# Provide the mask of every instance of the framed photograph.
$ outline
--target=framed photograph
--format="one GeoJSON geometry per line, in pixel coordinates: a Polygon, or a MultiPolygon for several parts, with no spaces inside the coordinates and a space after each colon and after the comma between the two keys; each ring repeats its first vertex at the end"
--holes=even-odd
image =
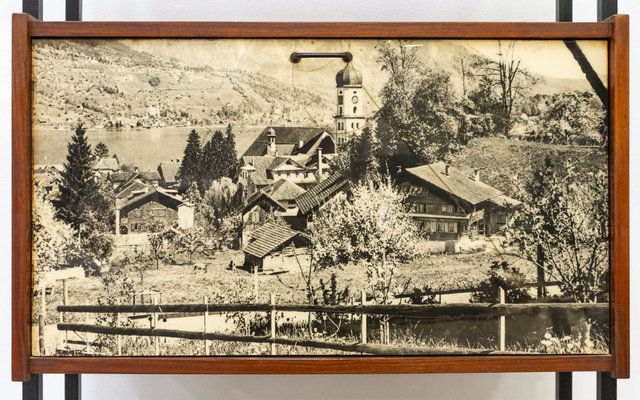
{"type": "Polygon", "coordinates": [[[628,255],[628,17],[619,15],[600,23],[297,23],[41,22],[19,13],[13,18],[13,380],[25,380],[38,373],[367,373],[605,371],[620,379],[629,376],[628,255]]]}

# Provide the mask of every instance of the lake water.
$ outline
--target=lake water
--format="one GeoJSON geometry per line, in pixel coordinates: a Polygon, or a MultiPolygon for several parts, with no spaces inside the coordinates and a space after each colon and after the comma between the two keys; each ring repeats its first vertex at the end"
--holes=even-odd
{"type": "MultiPolygon", "coordinates": [[[[101,141],[106,144],[111,154],[116,154],[121,164],[125,164],[137,167],[141,170],[155,170],[161,161],[168,160],[182,157],[188,134],[194,128],[200,133],[202,142],[209,140],[215,130],[221,130],[225,133],[226,125],[203,127],[177,127],[142,129],[124,129],[120,130],[108,129],[88,129],[87,136],[89,143],[94,146],[101,141]]],[[[73,134],[71,130],[64,130],[46,129],[35,127],[33,136],[34,164],[63,164],[66,160],[67,146],[73,134]]],[[[265,126],[234,126],[233,130],[236,137],[237,154],[241,156],[265,126]]]]}

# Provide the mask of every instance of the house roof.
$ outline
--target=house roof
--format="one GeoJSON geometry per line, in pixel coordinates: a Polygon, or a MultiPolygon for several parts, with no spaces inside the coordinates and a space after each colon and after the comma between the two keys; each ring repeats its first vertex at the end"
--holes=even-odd
{"type": "Polygon", "coordinates": [[[301,214],[303,215],[322,205],[340,191],[344,189],[350,182],[340,174],[333,174],[326,179],[316,184],[310,189],[296,198],[295,202],[298,207],[301,214]]]}
{"type": "Polygon", "coordinates": [[[129,198],[135,192],[143,191],[147,191],[151,188],[149,185],[139,179],[132,179],[134,180],[127,181],[123,184],[118,186],[119,187],[115,190],[116,198],[129,198]]]}
{"type": "Polygon", "coordinates": [[[255,193],[247,200],[247,204],[244,208],[244,212],[252,209],[261,198],[267,198],[269,201],[282,210],[286,210],[286,205],[280,202],[293,200],[306,191],[303,188],[293,182],[283,179],[279,179],[279,180],[262,189],[255,193]]]}
{"type": "Polygon", "coordinates": [[[59,173],[64,172],[65,168],[63,164],[36,164],[33,166],[33,170],[34,174],[41,173],[50,172],[55,173],[59,173]]]}
{"type": "Polygon", "coordinates": [[[138,173],[138,177],[143,180],[145,181],[160,180],[160,176],[158,172],[159,171],[142,171],[138,173]]]}
{"type": "Polygon", "coordinates": [[[180,166],[180,162],[175,160],[170,160],[168,161],[162,161],[159,165],[157,169],[159,175],[165,182],[170,183],[174,183],[178,181],[178,173],[180,166]]]}
{"type": "Polygon", "coordinates": [[[499,201],[503,202],[509,199],[509,202],[518,203],[517,201],[506,196],[499,190],[482,182],[478,182],[466,174],[450,166],[446,174],[446,165],[443,161],[437,163],[424,165],[406,169],[406,173],[442,190],[473,205],[486,201],[490,201],[494,202],[499,201]]]}
{"type": "Polygon", "coordinates": [[[120,171],[122,172],[114,172],[110,174],[109,173],[108,180],[114,183],[117,183],[126,181],[132,174],[132,172],[120,171]]]}
{"type": "Polygon", "coordinates": [[[276,139],[276,146],[279,155],[283,156],[296,154],[301,140],[303,145],[321,135],[325,130],[321,128],[299,127],[277,127],[267,127],[262,131],[251,145],[245,152],[243,156],[264,156],[267,150],[269,130],[275,131],[276,139]]]}
{"type": "Polygon", "coordinates": [[[275,157],[267,156],[258,156],[254,157],[250,156],[246,156],[242,158],[242,165],[252,165],[256,171],[252,173],[251,178],[255,185],[268,185],[271,181],[267,175],[267,171],[272,162],[274,161],[275,157]]]}
{"type": "Polygon", "coordinates": [[[243,249],[244,252],[259,258],[262,258],[290,240],[299,235],[303,235],[302,233],[274,223],[268,222],[252,232],[250,234],[255,240],[246,245],[243,249]]]}
{"type": "Polygon", "coordinates": [[[139,172],[136,171],[132,172],[115,172],[108,175],[107,180],[114,183],[120,183],[116,188],[116,192],[120,191],[127,187],[130,183],[136,180],[140,180],[144,182],[156,181],[160,181],[160,174],[156,171],[145,171],[139,172]]]}
{"type": "Polygon", "coordinates": [[[108,170],[115,171],[119,170],[119,164],[118,160],[114,157],[104,157],[99,159],[98,159],[94,165],[93,169],[96,170],[108,170]]]}
{"type": "Polygon", "coordinates": [[[266,188],[262,189],[262,191],[268,194],[273,198],[278,201],[285,200],[293,200],[302,194],[305,193],[305,189],[294,183],[290,181],[284,179],[280,179],[266,188]]]}
{"type": "Polygon", "coordinates": [[[267,168],[267,170],[288,169],[304,169],[304,163],[307,157],[303,156],[302,160],[299,156],[290,156],[288,157],[276,157],[272,162],[267,168]],[[286,164],[289,164],[289,167],[282,167],[286,164]]]}
{"type": "Polygon", "coordinates": [[[171,194],[165,192],[161,189],[155,187],[151,187],[147,192],[128,198],[116,198],[116,209],[118,210],[135,205],[137,203],[145,204],[146,200],[154,196],[162,197],[171,202],[174,206],[176,208],[185,203],[182,199],[175,196],[171,194]]]}

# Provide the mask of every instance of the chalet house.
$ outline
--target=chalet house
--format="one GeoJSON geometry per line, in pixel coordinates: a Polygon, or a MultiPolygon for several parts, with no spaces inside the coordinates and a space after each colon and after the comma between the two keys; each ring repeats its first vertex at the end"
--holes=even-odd
{"type": "Polygon", "coordinates": [[[242,243],[246,243],[251,233],[265,224],[269,220],[271,214],[284,219],[293,229],[305,229],[304,218],[298,217],[298,208],[294,200],[306,191],[303,188],[292,182],[284,179],[280,179],[275,182],[259,190],[250,197],[243,209],[242,214],[243,227],[242,238],[242,243]]]}
{"type": "Polygon", "coordinates": [[[179,179],[178,174],[180,167],[180,159],[172,159],[167,161],[162,161],[157,168],[158,173],[160,178],[160,186],[167,189],[178,189],[179,185],[179,179]]]}
{"type": "Polygon", "coordinates": [[[310,245],[310,238],[301,232],[270,222],[252,232],[243,250],[245,256],[244,261],[244,266],[251,271],[277,270],[285,268],[287,263],[294,255],[295,249],[306,248],[310,245]]]}
{"type": "Polygon", "coordinates": [[[305,218],[305,229],[311,229],[313,225],[313,220],[315,212],[317,211],[333,197],[342,192],[349,192],[350,188],[350,181],[341,175],[336,173],[315,185],[307,191],[297,197],[294,201],[298,211],[298,216],[305,218]]]}
{"type": "Polygon", "coordinates": [[[325,130],[317,128],[287,127],[267,127],[255,140],[240,159],[240,168],[237,181],[243,188],[246,198],[278,180],[283,179],[290,181],[304,188],[308,188],[329,175],[331,170],[330,162],[336,151],[334,140],[330,133],[325,130]]]}
{"type": "Polygon", "coordinates": [[[243,227],[242,239],[245,244],[251,234],[269,220],[269,213],[283,219],[291,229],[302,231],[311,229],[313,222],[314,213],[337,194],[348,190],[350,182],[339,174],[334,174],[305,191],[304,189],[292,182],[282,179],[260,190],[250,197],[242,211],[243,227]]]}
{"type": "Polygon", "coordinates": [[[179,197],[160,188],[150,186],[141,193],[136,191],[131,192],[128,196],[124,197],[116,198],[115,216],[116,224],[116,235],[137,232],[145,232],[147,223],[152,220],[158,220],[163,222],[170,226],[176,225],[182,229],[187,229],[193,226],[194,220],[194,206],[184,201],[179,197]]]}
{"type": "Polygon", "coordinates": [[[489,235],[497,232],[504,226],[508,224],[515,210],[520,206],[520,202],[505,195],[499,190],[481,182],[478,170],[471,176],[444,163],[440,162],[406,169],[399,177],[399,186],[408,194],[407,201],[410,207],[410,216],[419,223],[421,228],[425,235],[434,240],[457,240],[471,228],[480,233],[489,235]]]}

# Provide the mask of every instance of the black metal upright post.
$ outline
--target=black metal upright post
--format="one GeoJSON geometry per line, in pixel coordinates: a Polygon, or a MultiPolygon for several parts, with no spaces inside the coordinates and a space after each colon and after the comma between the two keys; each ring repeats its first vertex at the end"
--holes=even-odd
{"type": "MultiPolygon", "coordinates": [[[[597,400],[617,400],[617,379],[605,372],[597,372],[597,400]]],[[[598,0],[597,5],[597,17],[600,22],[618,13],[618,0],[598,0]]]]}
{"type": "MultiPolygon", "coordinates": [[[[572,400],[572,372],[556,372],[556,400],[572,400]]],[[[572,22],[573,18],[573,0],[556,0],[556,22],[572,22]]]]}
{"type": "Polygon", "coordinates": [[[82,0],[66,0],[65,8],[66,7],[65,17],[66,21],[82,21],[82,0]]]}
{"type": "Polygon", "coordinates": [[[572,400],[572,372],[557,372],[556,375],[556,400],[572,400]]]}
{"type": "Polygon", "coordinates": [[[608,373],[602,372],[597,372],[597,400],[617,400],[617,382],[615,378],[611,377],[608,373]]]}
{"type": "MultiPolygon", "coordinates": [[[[22,383],[22,400],[42,400],[43,396],[43,380],[41,374],[31,375],[29,380],[22,383]]],[[[22,0],[22,12],[28,14],[37,19],[42,20],[43,14],[43,7],[42,0],[22,0]]]]}
{"type": "Polygon", "coordinates": [[[65,400],[81,400],[81,375],[77,374],[65,374],[65,400]]]}
{"type": "Polygon", "coordinates": [[[43,394],[42,375],[38,374],[33,376],[27,381],[22,383],[22,400],[43,400],[43,394]]]}
{"type": "Polygon", "coordinates": [[[22,12],[28,14],[42,21],[43,11],[43,0],[22,0],[22,12]]]}
{"type": "Polygon", "coordinates": [[[573,19],[573,0],[556,0],[556,22],[571,22],[573,19]]]}
{"type": "Polygon", "coordinates": [[[598,0],[597,5],[597,17],[599,21],[602,21],[617,13],[618,7],[618,0],[598,0]]]}
{"type": "MultiPolygon", "coordinates": [[[[77,374],[65,374],[65,400],[81,400],[81,375],[77,374]]],[[[65,17],[66,21],[82,21],[82,0],[65,0],[65,17]]]]}

